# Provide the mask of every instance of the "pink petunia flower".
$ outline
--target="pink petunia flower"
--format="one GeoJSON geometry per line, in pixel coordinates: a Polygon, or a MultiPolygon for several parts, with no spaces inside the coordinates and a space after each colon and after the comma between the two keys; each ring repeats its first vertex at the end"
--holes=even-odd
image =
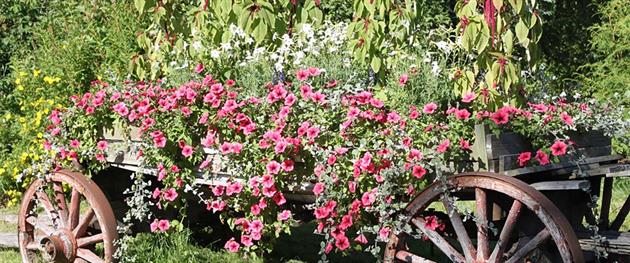
{"type": "Polygon", "coordinates": [[[419,179],[424,178],[422,177],[426,174],[426,170],[421,166],[417,165],[413,167],[412,171],[412,175],[415,177],[419,179]]]}
{"type": "Polygon", "coordinates": [[[470,113],[467,109],[460,109],[462,110],[457,110],[455,113],[457,119],[464,120],[468,119],[469,118],[471,114],[470,113]]]}
{"type": "Polygon", "coordinates": [[[238,252],[239,248],[240,248],[240,244],[233,240],[235,239],[233,238],[226,242],[226,243],[224,246],[224,248],[228,251],[232,253],[234,253],[238,252]]]}
{"type": "Polygon", "coordinates": [[[188,157],[189,157],[193,154],[194,150],[192,146],[187,145],[182,148],[182,152],[181,152],[183,156],[188,157]]]}
{"type": "Polygon", "coordinates": [[[80,142],[78,140],[74,139],[70,142],[70,147],[75,148],[79,148],[80,146],[80,142]]]}
{"type": "Polygon", "coordinates": [[[492,114],[491,117],[491,118],[497,125],[502,124],[507,124],[509,121],[509,115],[507,111],[503,109],[500,109],[492,114]]]}
{"type": "Polygon", "coordinates": [[[170,222],[167,220],[159,220],[158,225],[158,229],[163,232],[166,232],[170,227],[170,222]]]}
{"type": "Polygon", "coordinates": [[[550,147],[553,156],[560,156],[566,154],[567,148],[567,144],[562,141],[558,140],[550,147]]]}
{"type": "Polygon", "coordinates": [[[297,80],[302,81],[306,81],[308,78],[310,74],[309,73],[307,70],[299,70],[296,72],[296,76],[297,80]]]}
{"type": "Polygon", "coordinates": [[[272,175],[278,174],[280,171],[281,167],[280,163],[279,163],[274,160],[271,160],[266,166],[267,172],[272,175]]]}
{"type": "Polygon", "coordinates": [[[574,123],[572,118],[568,113],[564,112],[562,112],[560,116],[561,118],[567,125],[572,126],[574,123]]]}
{"type": "Polygon", "coordinates": [[[160,220],[156,219],[150,224],[150,228],[151,232],[157,232],[159,228],[158,225],[159,227],[159,221],[160,220]]]}
{"type": "Polygon", "coordinates": [[[103,151],[105,151],[108,147],[108,142],[103,140],[102,140],[97,143],[97,149],[103,151]]]}
{"type": "Polygon", "coordinates": [[[379,237],[382,239],[387,240],[389,237],[390,231],[389,227],[384,227],[379,230],[379,237]]]}
{"type": "Polygon", "coordinates": [[[350,244],[348,238],[344,235],[340,235],[336,237],[335,246],[342,251],[348,248],[350,244]]]}
{"type": "Polygon", "coordinates": [[[365,235],[361,234],[359,235],[353,240],[360,244],[367,244],[368,242],[367,237],[366,239],[365,235]]]}
{"type": "Polygon", "coordinates": [[[317,183],[314,185],[313,192],[316,196],[317,196],[321,194],[324,190],[325,187],[323,183],[317,183]]]}
{"type": "Polygon", "coordinates": [[[540,165],[544,165],[549,164],[550,161],[549,158],[548,154],[543,151],[539,149],[540,150],[537,150],[535,158],[539,163],[540,165]]]}
{"type": "Polygon", "coordinates": [[[253,245],[252,238],[248,235],[242,235],[241,238],[241,242],[244,246],[249,247],[253,245]]]}
{"type": "Polygon", "coordinates": [[[200,63],[198,64],[197,64],[195,68],[195,72],[198,74],[201,74],[204,70],[204,65],[200,63]]]}
{"type": "Polygon", "coordinates": [[[440,143],[437,148],[437,152],[440,153],[444,153],[448,149],[450,145],[450,140],[448,139],[446,139],[440,143]]]}
{"type": "Polygon", "coordinates": [[[406,74],[402,74],[399,79],[399,85],[401,86],[405,86],[408,80],[408,75],[406,74]]]}
{"type": "Polygon", "coordinates": [[[174,188],[169,188],[171,189],[166,190],[163,194],[164,199],[168,201],[174,201],[178,197],[178,193],[177,192],[174,188]]]}
{"type": "Polygon", "coordinates": [[[531,159],[531,152],[523,152],[519,154],[518,158],[519,166],[523,167],[524,166],[525,166],[527,162],[531,159]]]}
{"type": "Polygon", "coordinates": [[[465,103],[469,103],[473,101],[476,97],[476,94],[473,92],[470,92],[463,94],[462,99],[461,101],[465,103]]]}
{"type": "Polygon", "coordinates": [[[278,221],[285,221],[289,219],[292,215],[292,214],[290,210],[284,210],[280,213],[279,213],[277,217],[278,221]]]}
{"type": "Polygon", "coordinates": [[[431,114],[435,112],[437,108],[438,107],[436,103],[432,102],[427,104],[423,106],[423,112],[426,114],[431,114]]]}

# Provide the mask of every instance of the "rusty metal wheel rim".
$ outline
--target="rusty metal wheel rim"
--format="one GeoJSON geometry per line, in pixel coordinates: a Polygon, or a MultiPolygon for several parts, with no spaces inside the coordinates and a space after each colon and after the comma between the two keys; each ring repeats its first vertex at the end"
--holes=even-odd
{"type": "Polygon", "coordinates": [[[94,182],[83,175],[79,173],[62,170],[48,176],[44,180],[39,179],[35,180],[24,193],[18,216],[18,237],[21,256],[23,262],[35,262],[38,254],[47,261],[62,262],[114,262],[114,253],[116,249],[114,242],[118,237],[115,217],[112,209],[104,194],[94,182]],[[50,226],[36,214],[41,209],[49,219],[50,226]],[[94,253],[93,248],[97,244],[102,244],[103,250],[101,256],[94,253]],[[87,205],[87,210],[82,214],[80,208],[82,201],[87,205]],[[67,185],[71,191],[64,191],[63,185],[67,185]],[[49,189],[48,195],[43,189],[49,189]]]}
{"type": "MultiPolygon", "coordinates": [[[[550,239],[555,243],[564,263],[575,262],[580,263],[585,261],[576,236],[568,221],[555,205],[541,193],[520,180],[507,176],[484,172],[476,172],[474,173],[467,173],[447,178],[448,185],[457,188],[475,188],[475,199],[479,202],[477,188],[486,191],[492,191],[504,194],[514,199],[512,206],[508,215],[508,222],[510,216],[518,218],[519,211],[524,208],[533,212],[544,225],[544,230],[534,237],[534,244],[538,245],[543,242],[538,239],[550,239]]],[[[464,229],[464,235],[457,234],[457,241],[469,249],[463,249],[463,255],[452,247],[435,244],[440,238],[430,235],[440,235],[436,232],[422,228],[422,232],[429,236],[430,241],[434,244],[454,262],[503,262],[501,248],[505,252],[505,247],[496,246],[493,250],[489,251],[488,242],[479,242],[475,248],[464,229]]],[[[415,217],[434,201],[440,198],[443,193],[443,187],[439,181],[430,185],[411,202],[406,207],[405,212],[415,224],[422,224],[422,217],[415,217]]],[[[403,249],[401,240],[405,237],[393,232],[385,249],[384,262],[432,262],[403,249]]],[[[478,236],[482,240],[487,237],[478,225],[478,236]]],[[[457,224],[452,221],[459,221],[451,216],[454,215],[461,219],[457,212],[451,214],[450,218],[455,228],[457,224]]],[[[508,226],[506,231],[508,236],[513,229],[508,226]]],[[[516,252],[514,257],[520,256],[516,252]]],[[[502,238],[504,233],[500,233],[502,238]]]]}

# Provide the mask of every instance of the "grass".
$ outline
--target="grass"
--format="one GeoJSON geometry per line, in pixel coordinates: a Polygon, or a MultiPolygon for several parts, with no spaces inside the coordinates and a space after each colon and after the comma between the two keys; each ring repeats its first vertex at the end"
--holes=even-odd
{"type": "Polygon", "coordinates": [[[0,262],[7,263],[21,263],[21,257],[19,251],[16,249],[0,248],[0,262]]]}

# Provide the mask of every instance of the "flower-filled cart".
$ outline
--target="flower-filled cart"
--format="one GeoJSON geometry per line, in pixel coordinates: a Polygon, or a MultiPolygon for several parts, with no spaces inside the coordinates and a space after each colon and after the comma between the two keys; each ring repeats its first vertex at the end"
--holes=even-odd
{"type": "Polygon", "coordinates": [[[609,215],[612,179],[628,175],[628,165],[618,163],[623,157],[611,154],[611,140],[600,132],[584,130],[581,125],[593,111],[589,105],[563,101],[517,108],[506,106],[490,112],[473,107],[474,95],[451,107],[434,103],[398,110],[390,109],[368,91],[326,79],[325,72],[312,68],[297,71],[295,83],[268,84],[264,97],[245,96],[235,81],[220,82],[209,76],[174,88],[162,83],[125,83],[117,87],[96,81],[93,92],[73,97],[74,107],[53,112],[45,146],[51,153],[51,159],[33,167],[33,173],[38,175],[24,194],[19,216],[19,248],[26,263],[41,257],[52,262],[111,262],[117,260],[116,253],[130,229],[123,226],[131,220],[143,221],[155,232],[171,231],[174,220],[158,212],[181,207],[184,199],[195,200],[209,214],[218,215],[234,231],[224,246],[229,252],[256,252],[265,247],[268,236],[278,235],[300,220],[294,208],[305,207],[317,222],[316,232],[322,235],[322,260],[332,251],[346,252],[356,244],[389,262],[434,262],[427,258],[465,262],[584,262],[589,255],[628,254],[627,234],[618,231],[630,208],[628,199],[613,220],[609,215]],[[562,127],[538,137],[518,130],[526,124],[562,127]],[[593,196],[603,196],[601,215],[593,212],[593,196]],[[425,247],[437,248],[427,256],[425,247]],[[115,175],[128,170],[125,176],[115,175]]]}

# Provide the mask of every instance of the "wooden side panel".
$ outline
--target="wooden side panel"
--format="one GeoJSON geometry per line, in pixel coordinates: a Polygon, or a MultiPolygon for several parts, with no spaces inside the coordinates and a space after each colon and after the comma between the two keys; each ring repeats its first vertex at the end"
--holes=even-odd
{"type": "Polygon", "coordinates": [[[510,132],[506,132],[498,135],[490,134],[486,135],[486,147],[487,155],[488,159],[499,159],[500,156],[518,154],[522,152],[528,151],[532,151],[532,147],[527,139],[515,133],[510,132]]]}

